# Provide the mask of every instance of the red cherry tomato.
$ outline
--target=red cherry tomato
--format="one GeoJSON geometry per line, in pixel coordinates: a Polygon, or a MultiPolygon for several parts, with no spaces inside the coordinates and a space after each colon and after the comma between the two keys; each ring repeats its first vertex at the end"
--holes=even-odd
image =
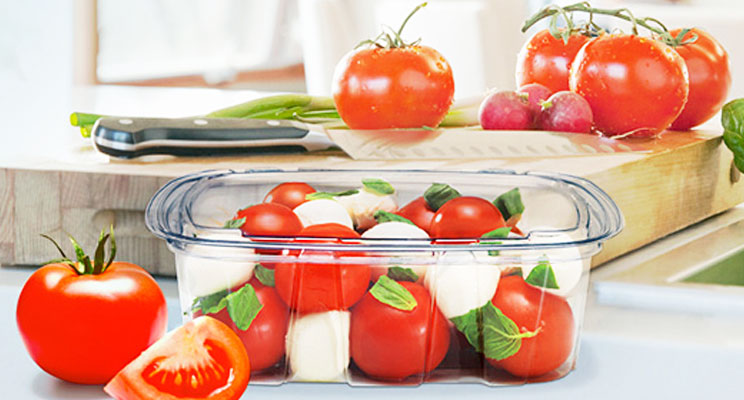
{"type": "Polygon", "coordinates": [[[497,207],[487,200],[478,197],[462,196],[448,201],[437,211],[431,223],[429,232],[432,237],[439,238],[478,238],[486,233],[505,226],[505,222],[497,207]]]}
{"type": "Polygon", "coordinates": [[[165,299],[157,283],[145,270],[133,264],[124,262],[113,262],[103,273],[95,275],[90,274],[80,275],[71,266],[64,264],[51,264],[43,266],[31,275],[21,291],[16,310],[17,323],[22,338],[31,357],[44,371],[66,381],[84,384],[103,384],[166,332],[167,312],[165,299]]]}
{"type": "MultiPolygon", "coordinates": [[[[274,288],[262,284],[254,277],[249,283],[254,289],[257,297],[262,307],[247,329],[243,330],[239,329],[231,318],[226,307],[214,314],[208,314],[229,326],[238,336],[244,345],[251,363],[251,372],[257,372],[272,366],[281,360],[285,353],[285,339],[289,322],[289,310],[274,288]]],[[[199,311],[194,315],[200,315],[199,311]]],[[[238,286],[235,290],[241,289],[238,286]]]]}
{"type": "Polygon", "coordinates": [[[428,233],[428,230],[435,213],[428,205],[423,196],[420,196],[395,212],[397,214],[413,222],[414,224],[428,233]]]}
{"type": "Polygon", "coordinates": [[[551,93],[569,89],[569,71],[573,60],[580,49],[590,38],[579,34],[570,35],[567,44],[561,39],[554,38],[547,29],[536,32],[524,45],[518,56],[516,76],[517,87],[532,83],[538,83],[550,89],[551,93]]]}
{"type": "Polygon", "coordinates": [[[412,375],[431,371],[441,363],[449,349],[450,335],[448,324],[446,319],[437,308],[432,305],[432,300],[426,289],[418,283],[406,282],[398,282],[411,293],[418,304],[412,311],[400,310],[379,301],[368,292],[353,308],[351,314],[350,341],[350,355],[358,367],[368,375],[379,379],[392,380],[400,380],[412,375]]]}
{"type": "Polygon", "coordinates": [[[534,337],[522,338],[521,347],[517,353],[500,361],[488,359],[489,363],[519,377],[535,377],[551,372],[563,364],[572,352],[575,340],[573,315],[570,307],[565,299],[528,284],[518,274],[502,278],[492,301],[493,305],[514,322],[520,330],[533,331],[540,330],[534,337]]]}
{"type": "Polygon", "coordinates": [[[272,203],[264,203],[254,205],[237,212],[236,219],[245,218],[246,220],[240,228],[243,234],[247,236],[294,236],[302,230],[302,223],[293,211],[284,205],[272,203]]]}
{"type": "Polygon", "coordinates": [[[352,129],[375,129],[436,127],[443,120],[451,105],[454,93],[454,81],[452,71],[449,64],[441,54],[432,48],[424,46],[410,46],[401,48],[364,48],[350,52],[337,64],[333,79],[333,98],[339,114],[345,123],[352,129]]]}
{"type": "Polygon", "coordinates": [[[104,388],[109,395],[120,400],[160,399],[164,400],[195,399],[234,400],[239,399],[247,387],[250,377],[250,362],[239,338],[229,327],[215,319],[207,316],[201,316],[169,333],[146,350],[117,374],[104,388]]]}
{"type": "MultiPolygon", "coordinates": [[[[731,85],[731,77],[729,66],[728,55],[721,45],[708,33],[697,28],[694,28],[684,36],[685,40],[697,35],[697,41],[674,48],[685,61],[689,77],[689,96],[682,112],[672,124],[671,128],[677,130],[688,130],[708,120],[722,108],[731,85]]],[[[677,36],[681,30],[675,29],[670,32],[673,37],[677,36]]]]}
{"type": "MultiPolygon", "coordinates": [[[[333,262],[335,258],[347,260],[365,255],[357,252],[326,252],[314,250],[305,250],[298,254],[294,253],[299,261],[295,263],[277,263],[275,267],[275,277],[276,289],[281,299],[293,309],[302,312],[317,312],[333,310],[345,310],[358,301],[367,289],[370,277],[370,266],[361,264],[333,262]],[[317,258],[319,257],[333,258],[327,262],[303,262],[305,258],[317,258]]],[[[353,238],[360,238],[359,234],[344,225],[333,223],[308,226],[296,235],[302,237],[353,238]]],[[[299,241],[316,242],[325,242],[321,240],[299,239],[299,241]]],[[[337,240],[328,240],[327,243],[341,243],[337,240]]]]}
{"type": "Polygon", "coordinates": [[[293,209],[306,201],[306,195],[317,192],[314,188],[306,183],[300,182],[286,182],[275,187],[265,196],[264,201],[266,203],[274,203],[283,205],[291,209],[293,209]]]}
{"type": "Polygon", "coordinates": [[[569,82],[571,90],[579,94],[587,100],[591,107],[596,129],[608,136],[625,135],[639,137],[655,136],[670,126],[680,113],[687,100],[689,89],[687,70],[683,59],[670,47],[656,40],[640,36],[623,34],[605,34],[592,40],[582,47],[573,62],[569,82]]]}

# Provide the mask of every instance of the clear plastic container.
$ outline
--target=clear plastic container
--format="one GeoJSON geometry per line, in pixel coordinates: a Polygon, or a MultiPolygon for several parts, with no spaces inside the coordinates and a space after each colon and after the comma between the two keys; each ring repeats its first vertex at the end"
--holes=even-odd
{"type": "Polygon", "coordinates": [[[243,338],[253,365],[251,383],[277,384],[292,381],[346,382],[351,385],[414,385],[426,382],[479,382],[490,385],[509,385],[557,379],[569,373],[575,365],[586,298],[591,257],[601,249],[602,243],[620,232],[624,221],[618,207],[601,189],[585,179],[553,173],[518,173],[500,170],[465,172],[402,170],[232,170],[200,172],[173,180],[158,191],[147,207],[146,224],[154,234],[166,240],[176,259],[180,301],[185,321],[205,311],[228,323],[243,338]],[[359,187],[363,178],[381,178],[394,185],[396,202],[401,207],[419,196],[434,182],[450,184],[463,194],[489,199],[517,187],[526,208],[518,225],[523,234],[500,239],[447,240],[417,239],[354,239],[301,241],[275,237],[243,237],[240,230],[221,227],[241,208],[263,202],[265,194],[282,182],[306,182],[319,191],[333,192],[359,187]],[[416,272],[417,283],[401,283],[416,300],[412,310],[391,309],[369,293],[378,277],[396,265],[416,272]],[[235,321],[251,320],[225,307],[215,314],[214,301],[232,292],[236,296],[247,285],[263,307],[249,324],[238,327],[235,321]],[[534,277],[551,278],[544,267],[547,260],[556,278],[549,289],[536,286],[534,277]],[[318,288],[311,271],[334,275],[318,288]],[[347,276],[371,276],[361,289],[347,276]],[[543,264],[543,273],[528,278],[535,267],[543,264]],[[315,304],[314,296],[331,300],[315,304]],[[275,282],[265,281],[268,270],[275,282]]]}

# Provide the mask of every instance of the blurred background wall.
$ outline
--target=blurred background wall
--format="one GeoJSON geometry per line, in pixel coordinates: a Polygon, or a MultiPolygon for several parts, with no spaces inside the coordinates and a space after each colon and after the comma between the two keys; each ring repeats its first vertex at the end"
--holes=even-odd
{"type": "MultiPolygon", "coordinates": [[[[5,12],[0,13],[0,85],[42,85],[51,89],[68,87],[74,84],[117,84],[159,86],[202,86],[280,91],[308,91],[314,94],[329,94],[333,68],[340,57],[362,40],[376,36],[383,25],[397,27],[419,0],[30,0],[22,2],[6,2],[5,12]]],[[[408,41],[423,37],[423,43],[436,48],[449,60],[455,73],[456,97],[476,95],[488,88],[508,89],[514,87],[514,67],[518,50],[529,37],[518,30],[525,18],[549,2],[542,0],[429,0],[429,5],[411,20],[404,33],[408,41]]],[[[630,7],[636,15],[654,15],[671,26],[697,26],[709,31],[720,40],[731,56],[734,81],[731,93],[744,94],[744,79],[737,79],[737,73],[744,69],[744,43],[739,39],[744,19],[744,2],[737,0],[636,0],[602,0],[593,2],[595,6],[630,7]]],[[[627,28],[622,23],[602,20],[608,29],[627,28]]]]}

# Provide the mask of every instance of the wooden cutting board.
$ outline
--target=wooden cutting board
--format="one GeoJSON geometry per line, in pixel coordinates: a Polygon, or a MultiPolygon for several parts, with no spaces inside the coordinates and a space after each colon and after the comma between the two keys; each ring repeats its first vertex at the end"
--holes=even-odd
{"type": "MultiPolygon", "coordinates": [[[[95,152],[92,147],[62,121],[54,120],[38,130],[40,136],[51,135],[42,150],[29,151],[30,143],[0,148],[0,260],[0,264],[39,264],[57,256],[54,248],[38,235],[45,233],[62,240],[66,231],[72,234],[91,252],[101,227],[114,224],[120,251],[118,259],[138,263],[154,273],[174,274],[174,258],[163,242],[152,235],[145,228],[143,215],[146,204],[158,188],[171,178],[206,169],[301,168],[412,169],[477,170],[498,168],[569,173],[590,179],[607,192],[623,211],[626,224],[624,231],[606,244],[604,250],[593,259],[594,267],[671,233],[744,202],[744,188],[738,171],[732,167],[732,156],[722,143],[721,132],[714,127],[690,133],[666,132],[654,145],[659,150],[649,154],[627,153],[562,158],[413,160],[355,161],[338,150],[294,155],[209,158],[164,158],[130,161],[111,160],[95,152]]],[[[152,104],[158,101],[195,98],[205,101],[198,90],[182,91],[122,91],[118,88],[120,98],[152,104]]],[[[87,107],[83,105],[66,105],[58,111],[83,110],[112,112],[101,107],[87,107]]],[[[222,94],[223,104],[233,104],[240,93],[222,94]]],[[[200,106],[207,109],[223,106],[218,101],[212,106],[200,106]]],[[[94,94],[106,93],[106,89],[95,89],[94,94]]],[[[167,112],[156,110],[157,115],[169,116],[167,112]]],[[[131,115],[148,115],[131,111],[131,115]]]]}

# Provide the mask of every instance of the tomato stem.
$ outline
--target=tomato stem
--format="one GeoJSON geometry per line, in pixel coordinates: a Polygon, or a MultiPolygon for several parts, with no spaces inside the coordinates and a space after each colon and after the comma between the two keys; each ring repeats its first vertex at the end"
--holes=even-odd
{"type": "Polygon", "coordinates": [[[632,23],[632,33],[638,36],[638,25],[656,34],[666,44],[674,47],[694,42],[698,38],[696,37],[683,41],[684,34],[674,37],[670,34],[666,26],[657,19],[652,17],[636,18],[628,8],[612,9],[593,8],[588,2],[580,2],[563,7],[551,5],[545,7],[526,20],[521,30],[525,32],[542,19],[551,18],[550,31],[555,38],[562,38],[566,42],[570,35],[577,32],[589,36],[595,36],[604,32],[593,20],[594,14],[606,15],[618,18],[632,23]],[[589,13],[589,21],[578,28],[574,26],[572,19],[569,15],[575,12],[589,13]],[[562,15],[566,23],[566,29],[557,28],[557,15],[562,15]]]}

